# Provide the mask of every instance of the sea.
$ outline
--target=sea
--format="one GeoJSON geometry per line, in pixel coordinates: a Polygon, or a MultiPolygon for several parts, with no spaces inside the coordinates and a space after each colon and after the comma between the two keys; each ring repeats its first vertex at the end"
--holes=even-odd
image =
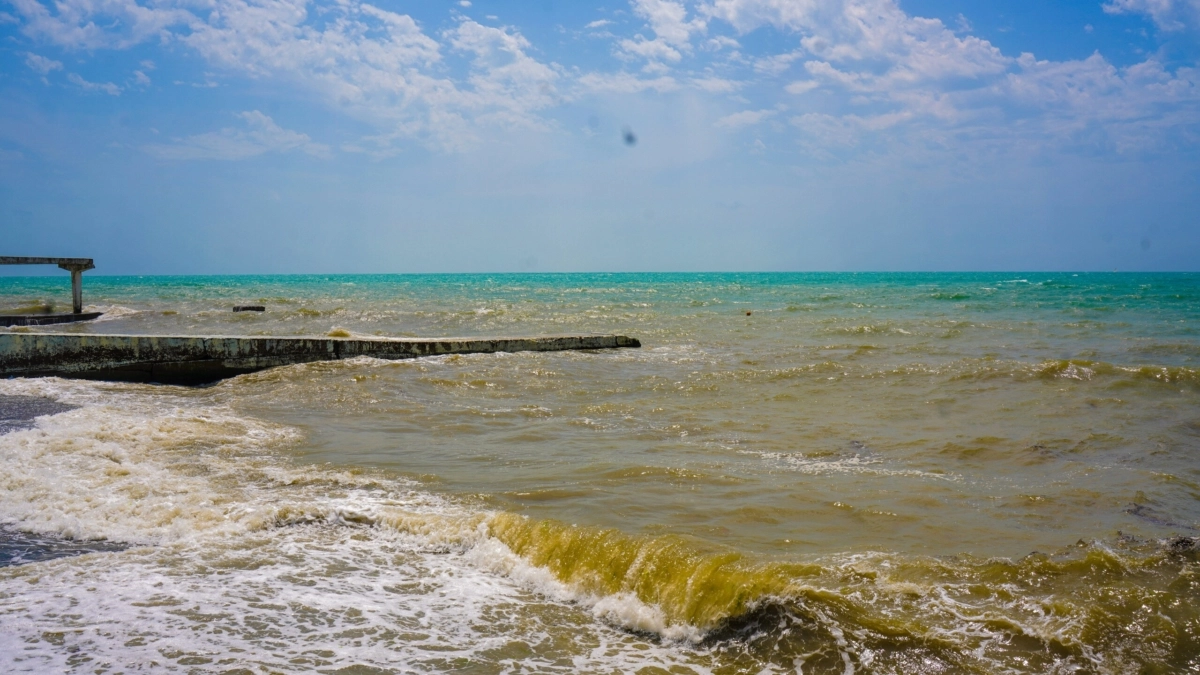
{"type": "MultiPolygon", "coordinates": [[[[394,361],[365,358],[273,368],[200,387],[46,378],[0,378],[0,673],[834,673],[1200,673],[1200,273],[983,273],[543,274],[128,277],[84,275],[84,304],[105,314],[94,322],[7,331],[176,335],[495,336],[616,333],[640,339],[640,349],[444,356],[394,361]],[[263,313],[230,310],[261,303],[263,313]]],[[[0,312],[70,307],[66,276],[0,278],[0,312]]]]}

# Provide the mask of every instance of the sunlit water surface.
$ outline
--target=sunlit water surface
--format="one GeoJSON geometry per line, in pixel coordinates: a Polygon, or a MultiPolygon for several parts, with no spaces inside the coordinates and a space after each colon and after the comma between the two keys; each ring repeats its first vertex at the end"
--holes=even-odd
{"type": "MultiPolygon", "coordinates": [[[[1060,673],[1192,672],[1200,668],[1200,567],[1192,538],[1200,519],[1200,274],[991,274],[527,275],[85,278],[85,301],[106,316],[93,323],[19,330],[49,332],[259,335],[465,336],[615,332],[640,338],[640,350],[454,356],[390,362],[366,358],[272,369],[199,388],[44,379],[0,379],[0,401],[57,401],[39,417],[0,429],[0,541],[20,536],[25,556],[0,569],[0,669],[9,672],[119,672],[142,668],[178,672],[549,672],[1060,673]],[[84,551],[71,557],[28,552],[40,536],[84,551]],[[234,304],[264,304],[265,313],[232,313],[234,304]]],[[[69,302],[63,278],[0,278],[0,310],[69,302]]]]}

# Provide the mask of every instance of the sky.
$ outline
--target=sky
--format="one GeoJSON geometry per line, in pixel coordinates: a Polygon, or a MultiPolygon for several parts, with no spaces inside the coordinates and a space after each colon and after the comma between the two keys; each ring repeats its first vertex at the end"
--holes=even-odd
{"type": "MultiPolygon", "coordinates": [[[[0,254],[95,257],[98,274],[854,270],[1200,270],[1200,0],[707,0],[402,2],[389,0],[0,0],[0,254]]],[[[3,274],[33,274],[36,268],[0,268],[3,274]]]]}

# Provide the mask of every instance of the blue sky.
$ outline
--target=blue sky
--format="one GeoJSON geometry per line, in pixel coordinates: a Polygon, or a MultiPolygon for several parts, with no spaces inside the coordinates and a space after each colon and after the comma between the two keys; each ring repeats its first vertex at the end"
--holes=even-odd
{"type": "Polygon", "coordinates": [[[553,1],[417,3],[378,0],[0,0],[0,254],[91,256],[102,273],[444,272],[452,271],[1200,269],[1200,0],[977,1],[921,0],[641,0],[595,3],[553,1]]]}

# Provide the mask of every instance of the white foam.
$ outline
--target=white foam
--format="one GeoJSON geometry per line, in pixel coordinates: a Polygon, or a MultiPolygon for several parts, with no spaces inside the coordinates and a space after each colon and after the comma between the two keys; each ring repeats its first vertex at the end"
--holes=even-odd
{"type": "MultiPolygon", "coordinates": [[[[707,672],[714,653],[696,644],[704,635],[696,627],[671,622],[660,609],[627,592],[596,597],[560,581],[547,569],[532,565],[487,532],[489,514],[424,491],[417,484],[383,475],[301,466],[285,459],[299,432],[240,414],[221,403],[222,387],[201,390],[46,379],[0,381],[0,394],[43,395],[84,407],[37,420],[34,428],[0,436],[0,462],[12,469],[0,476],[0,519],[30,530],[82,537],[104,537],[149,546],[0,568],[0,672],[68,672],[121,671],[155,663],[166,672],[201,670],[335,670],[356,665],[401,671],[446,671],[467,660],[499,671],[520,666],[542,672],[633,671],[652,666],[707,672]]],[[[821,563],[831,573],[789,588],[787,601],[803,605],[806,597],[836,596],[882,613],[901,605],[929,620],[924,638],[977,647],[979,661],[988,663],[1015,632],[1078,646],[1078,614],[1047,615],[1039,609],[1040,596],[1013,588],[1009,600],[973,601],[970,578],[924,580],[895,572],[887,554],[867,554],[821,563]]],[[[804,472],[903,472],[868,454],[822,459],[760,452],[762,457],[804,472]]],[[[834,635],[847,666],[871,664],[867,639],[815,605],[804,614],[834,635]]]]}
{"type": "Polygon", "coordinates": [[[395,670],[444,671],[457,662],[503,662],[504,655],[545,672],[609,671],[656,665],[667,668],[694,656],[594,622],[588,612],[539,597],[512,580],[471,564],[461,555],[441,555],[412,550],[405,538],[378,531],[316,525],[286,528],[238,545],[211,549],[148,548],[119,553],[120,560],[88,556],[0,572],[1,662],[6,672],[90,672],[103,664],[116,671],[154,662],[167,672],[252,667],[286,672],[365,666],[395,670]],[[583,631],[594,645],[591,651],[572,649],[583,631]]]}
{"type": "Polygon", "coordinates": [[[1084,366],[1078,366],[1071,362],[1067,367],[1055,376],[1062,379],[1071,379],[1079,381],[1084,381],[1091,380],[1096,372],[1092,369],[1084,366]]]}
{"type": "Polygon", "coordinates": [[[384,476],[299,466],[285,461],[284,449],[298,438],[298,431],[240,415],[215,400],[221,389],[196,390],[49,379],[0,381],[0,394],[40,395],[83,407],[36,420],[36,427],[0,436],[0,462],[13,469],[0,476],[0,520],[34,532],[153,545],[0,569],[0,672],[89,672],[102,665],[117,670],[154,661],[168,671],[259,666],[290,671],[301,665],[334,669],[356,664],[397,669],[442,670],[455,659],[481,659],[518,641],[537,648],[539,669],[553,671],[630,669],[652,663],[667,667],[699,656],[619,629],[661,634],[671,640],[698,639],[697,630],[668,623],[661,611],[627,594],[598,598],[576,592],[487,535],[486,514],[417,489],[413,483],[384,476]],[[597,643],[595,650],[555,654],[552,645],[573,645],[581,632],[597,643]]]}
{"type": "Polygon", "coordinates": [[[88,305],[84,307],[84,311],[89,312],[102,312],[101,316],[93,320],[94,323],[104,322],[127,317],[144,312],[140,310],[118,305],[88,305]]]}
{"type": "Polygon", "coordinates": [[[164,543],[198,536],[211,529],[225,530],[253,520],[253,512],[262,508],[250,494],[265,487],[246,482],[246,478],[265,480],[263,453],[275,445],[294,439],[295,431],[236,416],[218,407],[200,411],[168,404],[160,411],[149,409],[126,389],[111,387],[103,405],[90,401],[104,388],[50,380],[23,387],[10,384],[3,389],[46,395],[85,407],[36,420],[36,427],[0,436],[0,461],[9,469],[0,476],[0,519],[28,530],[84,539],[105,539],[141,543],[164,543]]]}
{"type": "Polygon", "coordinates": [[[559,601],[574,603],[588,610],[592,616],[614,626],[644,633],[656,634],[669,641],[697,643],[704,637],[704,631],[686,623],[670,622],[660,608],[647,604],[630,592],[599,596],[581,591],[560,581],[548,570],[530,564],[499,541],[491,538],[482,538],[465,554],[477,567],[503,575],[540,594],[559,601]]]}
{"type": "Polygon", "coordinates": [[[741,454],[747,454],[778,462],[788,469],[810,475],[849,474],[863,474],[883,476],[904,476],[945,480],[959,480],[959,475],[948,473],[935,473],[913,469],[892,468],[882,457],[858,454],[810,457],[802,454],[771,452],[763,452],[751,450],[737,450],[741,454]]]}

